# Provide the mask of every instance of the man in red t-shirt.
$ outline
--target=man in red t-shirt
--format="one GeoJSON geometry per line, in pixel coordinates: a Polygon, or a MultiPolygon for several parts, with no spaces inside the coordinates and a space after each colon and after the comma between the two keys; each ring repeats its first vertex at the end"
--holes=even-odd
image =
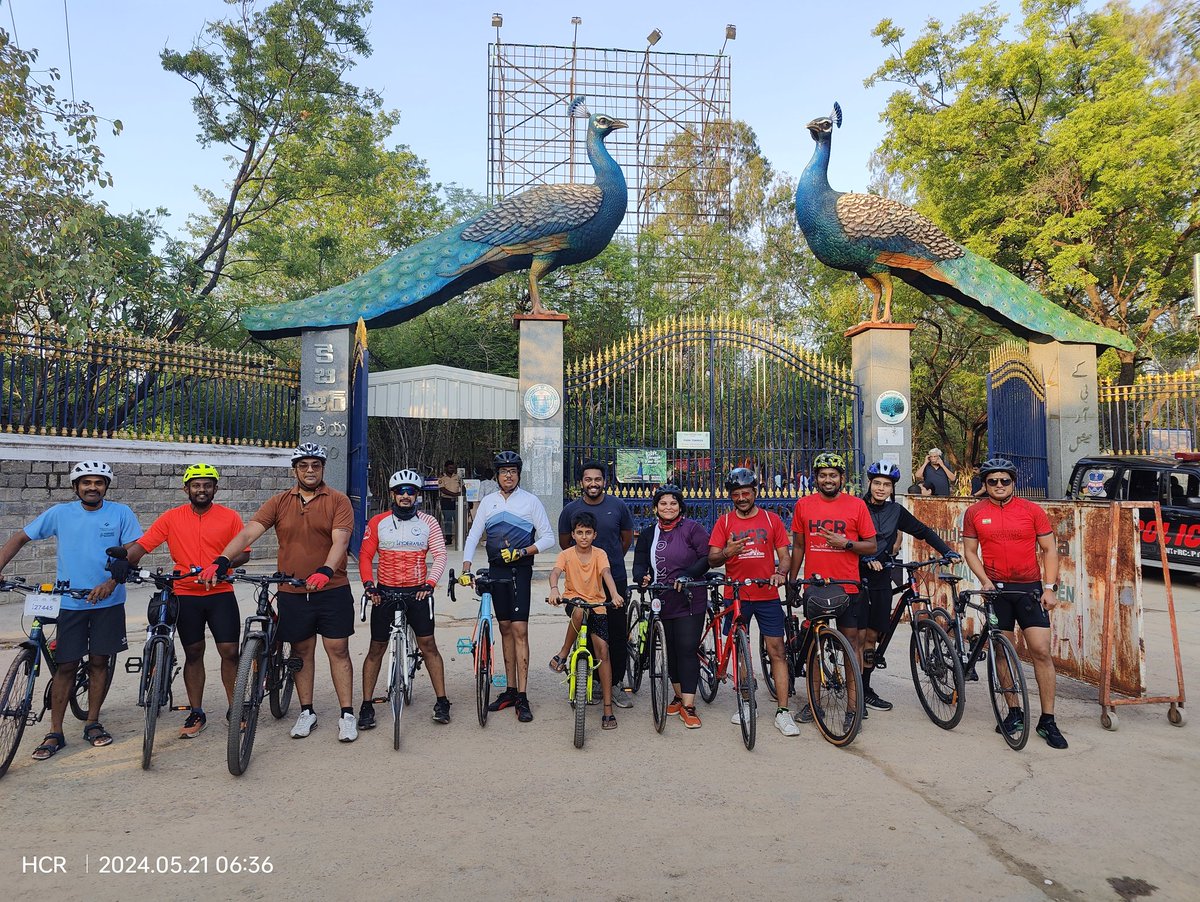
{"type": "MultiPolygon", "coordinates": [[[[846,473],[845,459],[839,454],[824,451],[814,459],[814,480],[818,491],[797,500],[792,525],[792,547],[789,580],[796,580],[803,564],[805,579],[817,575],[827,579],[857,581],[860,577],[860,557],[876,554],[876,527],[862,498],[843,493],[846,473]]],[[[858,590],[857,585],[843,586],[851,599],[849,606],[837,619],[837,626],[854,648],[861,670],[869,620],[869,594],[858,590]]],[[[800,720],[806,723],[812,720],[811,699],[800,712],[800,720]]]]}
{"type": "MultiPolygon", "coordinates": [[[[718,518],[710,537],[708,560],[711,567],[725,566],[727,575],[731,580],[770,579],[770,586],[743,586],[739,592],[743,617],[748,623],[750,616],[756,619],[770,658],[777,697],[776,727],[786,736],[798,735],[799,731],[788,708],[788,667],[783,655],[784,617],[777,586],[782,585],[789,565],[786,528],[779,516],[756,507],[758,479],[752,470],[740,467],[732,470],[726,483],[734,509],[718,518]]],[[[739,712],[735,710],[731,723],[740,723],[739,712]]]]}
{"type": "MultiPolygon", "coordinates": [[[[205,728],[207,719],[203,707],[205,680],[205,626],[209,628],[221,660],[221,675],[229,706],[232,702],[239,659],[240,614],[236,596],[227,582],[218,587],[191,580],[178,580],[172,591],[179,600],[177,630],[185,655],[183,678],[191,709],[181,729],[180,738],[195,738],[205,728]]],[[[197,462],[185,469],[182,486],[190,502],[163,512],[140,539],[125,545],[130,564],[135,567],[143,556],[166,542],[176,571],[182,573],[207,564],[243,529],[243,523],[236,511],[214,502],[220,476],[214,466],[197,462]]],[[[231,566],[240,566],[250,558],[250,550],[246,548],[231,558],[231,566]]]]}
{"type": "MultiPolygon", "coordinates": [[[[1027,650],[1033,662],[1042,712],[1036,731],[1054,749],[1066,749],[1068,744],[1055,723],[1054,712],[1056,675],[1051,650],[1049,610],[1057,606],[1059,560],[1053,530],[1045,511],[1037,504],[1015,495],[1016,465],[1004,458],[995,458],[984,462],[980,469],[987,497],[973,504],[965,513],[962,530],[965,562],[979,580],[983,590],[1005,589],[1013,594],[996,598],[993,603],[999,629],[1015,643],[1015,625],[1020,625],[1027,650]]],[[[1024,728],[1025,712],[1011,704],[1002,728],[1010,732],[1024,728]]]]}

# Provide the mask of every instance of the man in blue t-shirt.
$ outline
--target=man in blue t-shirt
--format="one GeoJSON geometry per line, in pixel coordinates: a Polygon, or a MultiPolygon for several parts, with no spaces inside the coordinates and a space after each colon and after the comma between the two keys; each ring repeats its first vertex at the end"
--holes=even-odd
{"type": "Polygon", "coordinates": [[[70,474],[77,501],[55,505],[12,535],[0,550],[0,572],[29,541],[57,538],[56,580],[69,582],[70,587],[92,589],[84,600],[64,595],[57,621],[56,669],[52,680],[51,730],[32,754],[36,760],[47,760],[66,745],[62,724],[80,660],[89,655],[88,715],[83,739],[95,747],[110,745],[114,740],[99,721],[101,704],[107,689],[108,658],[126,649],[124,578],[129,570],[126,560],[109,561],[107,548],[136,540],[143,532],[130,507],[104,499],[114,477],[110,466],[99,460],[77,463],[70,474]]]}
{"type": "MultiPolygon", "coordinates": [[[[565,550],[573,545],[572,524],[574,517],[583,511],[591,514],[596,520],[595,546],[605,551],[609,561],[612,577],[616,588],[623,598],[627,595],[627,580],[625,556],[633,540],[633,524],[631,514],[622,500],[606,494],[606,466],[597,460],[585,460],[580,468],[580,482],[583,496],[564,506],[558,521],[558,535],[560,547],[565,550]]],[[[626,673],[627,661],[627,647],[625,639],[628,629],[626,610],[622,607],[608,610],[609,646],[613,687],[619,688],[626,673]]],[[[618,707],[629,708],[633,706],[631,695],[623,691],[614,691],[614,702],[618,707]]]]}

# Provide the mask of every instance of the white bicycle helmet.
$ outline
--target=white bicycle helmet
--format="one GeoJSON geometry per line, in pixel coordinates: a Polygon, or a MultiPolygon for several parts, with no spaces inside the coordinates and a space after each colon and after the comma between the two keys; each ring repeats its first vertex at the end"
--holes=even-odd
{"type": "Polygon", "coordinates": [[[318,459],[325,463],[328,456],[327,449],[323,446],[310,442],[306,442],[299,445],[294,451],[291,458],[291,465],[293,466],[301,460],[311,458],[318,459]]]}
{"type": "Polygon", "coordinates": [[[97,460],[90,460],[77,463],[70,472],[70,478],[73,486],[81,477],[94,475],[104,477],[108,484],[112,484],[114,477],[113,471],[107,463],[97,460]]]}
{"type": "Polygon", "coordinates": [[[419,491],[424,486],[424,479],[417,471],[410,469],[401,469],[392,474],[389,480],[389,490],[393,490],[402,485],[410,485],[416,487],[419,491]]]}

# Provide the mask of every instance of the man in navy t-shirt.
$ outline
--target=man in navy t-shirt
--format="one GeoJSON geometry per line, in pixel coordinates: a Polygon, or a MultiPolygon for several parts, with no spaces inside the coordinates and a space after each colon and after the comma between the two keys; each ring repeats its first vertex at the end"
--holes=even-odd
{"type": "Polygon", "coordinates": [[[57,621],[56,669],[53,677],[51,701],[51,730],[32,754],[36,760],[46,760],[66,745],[62,723],[80,659],[89,655],[88,715],[83,739],[96,747],[112,744],[113,739],[99,721],[100,709],[107,687],[108,657],[126,649],[124,578],[129,569],[126,560],[111,561],[110,569],[107,548],[134,541],[143,531],[130,507],[104,499],[113,477],[110,465],[98,460],[79,462],[71,471],[72,487],[78,500],[51,507],[9,538],[0,551],[0,572],[29,541],[57,538],[56,580],[69,582],[71,588],[91,590],[84,600],[64,595],[57,621]]]}

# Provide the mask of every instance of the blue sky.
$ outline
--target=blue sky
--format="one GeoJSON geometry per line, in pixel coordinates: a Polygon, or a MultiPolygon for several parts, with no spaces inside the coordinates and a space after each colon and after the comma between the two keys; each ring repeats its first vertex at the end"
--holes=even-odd
{"type": "MultiPolygon", "coordinates": [[[[582,17],[579,46],[643,49],[647,33],[657,26],[664,36],[655,49],[670,52],[718,52],[727,22],[737,25],[737,38],[725,49],[732,59],[733,115],[754,127],[764,153],[777,169],[798,176],[813,150],[803,124],[840,101],[846,118],[835,144],[830,180],[839,190],[862,190],[868,181],[867,160],[884,133],[878,117],[893,87],[863,88],[863,80],[881,63],[885,52],[869,32],[880,19],[890,15],[915,38],[933,5],[875,0],[843,2],[636,2],[576,3],[454,0],[430,3],[377,0],[369,23],[374,54],[350,72],[351,81],[379,90],[387,107],[401,111],[402,119],[394,137],[427,161],[433,180],[485,192],[487,175],[487,47],[496,35],[489,21],[494,10],[504,14],[503,42],[570,45],[573,15],[582,17]]],[[[173,214],[166,227],[175,232],[199,206],[193,185],[219,189],[228,175],[219,149],[197,145],[189,84],[160,68],[157,55],[162,48],[188,49],[207,19],[226,17],[234,9],[216,0],[67,0],[76,98],[91,102],[99,115],[125,123],[120,137],[104,132],[102,143],[116,185],[101,195],[115,212],[164,206],[173,214]]],[[[60,0],[0,0],[0,25],[15,32],[22,49],[39,48],[41,65],[61,68],[60,94],[70,98],[66,29],[60,0]]],[[[983,3],[943,0],[935,8],[947,23],[983,3]]],[[[1017,0],[1002,0],[1000,10],[1019,15],[1017,0]]],[[[602,98],[588,98],[593,110],[603,109],[602,98]]]]}

